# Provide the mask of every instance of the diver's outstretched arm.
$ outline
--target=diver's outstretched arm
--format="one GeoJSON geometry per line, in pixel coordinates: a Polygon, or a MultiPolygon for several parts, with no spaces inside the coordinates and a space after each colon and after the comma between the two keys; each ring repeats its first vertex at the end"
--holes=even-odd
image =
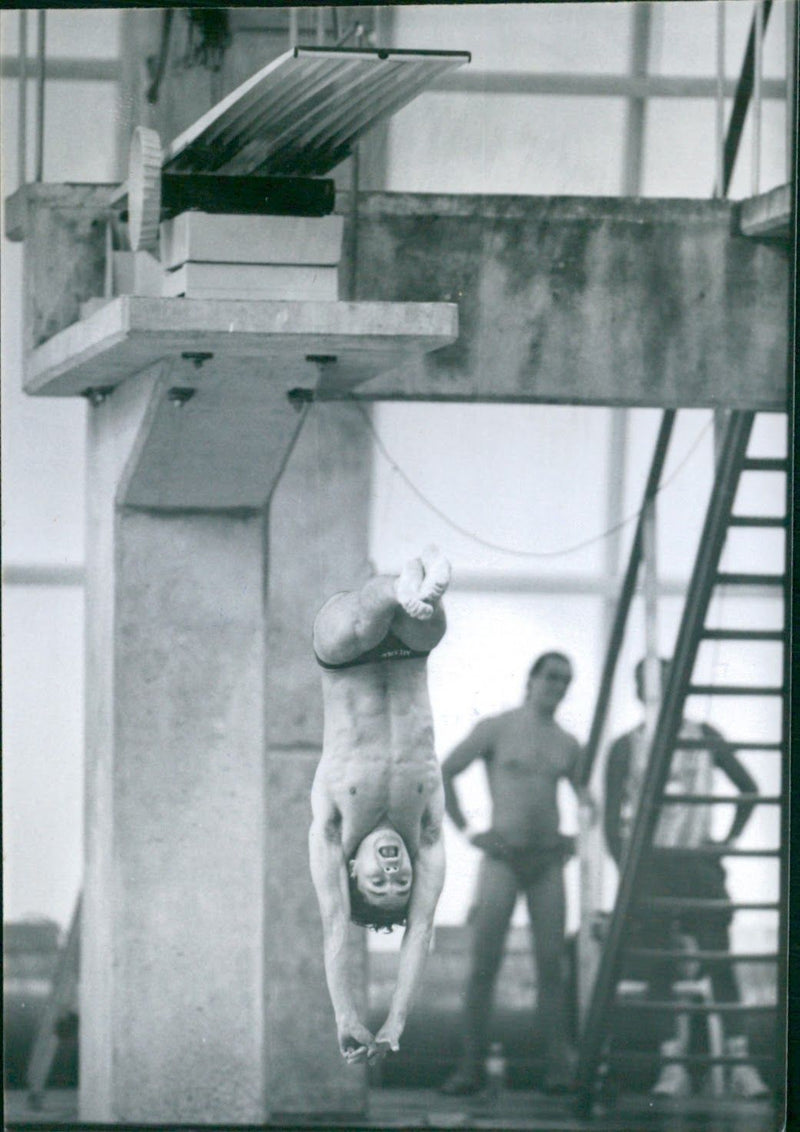
{"type": "Polygon", "coordinates": [[[422,976],[432,937],[434,914],[445,878],[445,858],[443,840],[440,829],[434,837],[430,837],[427,844],[421,845],[414,867],[414,880],[405,933],[401,948],[397,981],[386,1021],[374,1039],[375,1047],[369,1052],[371,1060],[399,1047],[399,1041],[405,1026],[407,1015],[422,976]]]}
{"type": "Polygon", "coordinates": [[[350,904],[346,869],[337,825],[331,815],[321,811],[317,803],[309,835],[309,850],[312,877],[320,909],[323,929],[325,974],[335,1017],[340,1053],[350,1063],[363,1060],[374,1043],[373,1035],[361,1022],[357,1012],[350,984],[350,968],[348,938],[350,934],[350,904]]]}

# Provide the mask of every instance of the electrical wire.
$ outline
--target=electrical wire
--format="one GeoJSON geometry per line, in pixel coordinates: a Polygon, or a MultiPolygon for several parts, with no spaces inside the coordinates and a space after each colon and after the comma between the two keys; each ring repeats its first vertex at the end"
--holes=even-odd
{"type": "MultiPolygon", "coordinates": [[[[355,402],[379,451],[390,466],[422,504],[453,530],[474,542],[491,550],[512,556],[528,558],[555,558],[569,555],[608,538],[640,517],[641,508],[600,533],[573,545],[556,550],[546,551],[525,550],[504,546],[484,538],[453,520],[424,494],[413,482],[393,458],[375,429],[367,411],[360,403],[355,402]]],[[[660,483],[653,495],[658,494],[671,484],[695,451],[713,423],[713,419],[706,423],[678,465],[667,479],[660,483]]]]}

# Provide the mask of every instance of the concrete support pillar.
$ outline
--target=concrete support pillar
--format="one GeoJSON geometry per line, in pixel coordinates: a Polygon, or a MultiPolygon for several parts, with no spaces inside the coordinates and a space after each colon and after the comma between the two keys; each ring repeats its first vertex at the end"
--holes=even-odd
{"type": "MultiPolygon", "coordinates": [[[[354,431],[355,410],[346,406],[321,407],[326,418],[303,432],[269,512],[267,505],[300,420],[279,389],[265,417],[264,507],[181,508],[129,504],[142,493],[141,457],[154,458],[149,437],[162,434],[165,376],[158,368],[125,382],[90,412],[88,455],[86,868],[81,989],[80,1118],[89,1122],[259,1124],[282,1112],[359,1114],[366,1103],[364,1070],[346,1068],[338,1053],[322,964],[321,929],[307,864],[308,794],[322,739],[319,679],[309,646],[313,614],[330,581],[345,587],[366,570],[367,440],[354,431]]],[[[206,452],[208,476],[223,457],[232,459],[236,429],[221,430],[220,448],[206,452]]]]}

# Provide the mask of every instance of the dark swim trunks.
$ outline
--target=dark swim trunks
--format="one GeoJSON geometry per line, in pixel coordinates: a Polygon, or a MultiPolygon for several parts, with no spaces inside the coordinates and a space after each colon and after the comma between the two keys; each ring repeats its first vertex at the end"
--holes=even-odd
{"type": "Polygon", "coordinates": [[[336,664],[325,662],[315,653],[316,662],[323,668],[330,670],[339,670],[380,661],[425,658],[429,655],[429,651],[418,651],[412,649],[390,630],[379,644],[349,661],[336,664]]]}
{"type": "Polygon", "coordinates": [[[474,839],[473,843],[490,857],[508,865],[514,873],[520,888],[527,888],[534,884],[554,865],[563,866],[575,850],[574,838],[559,834],[557,843],[552,846],[531,848],[518,848],[508,845],[500,834],[490,830],[474,839]]]}

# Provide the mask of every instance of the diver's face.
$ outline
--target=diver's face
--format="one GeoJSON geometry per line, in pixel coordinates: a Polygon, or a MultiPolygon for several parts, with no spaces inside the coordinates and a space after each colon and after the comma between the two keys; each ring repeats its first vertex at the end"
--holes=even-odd
{"type": "Polygon", "coordinates": [[[406,904],[410,895],[413,873],[411,862],[403,840],[392,827],[381,827],[364,838],[350,864],[350,872],[363,896],[376,907],[393,910],[403,908],[406,904]]]}

